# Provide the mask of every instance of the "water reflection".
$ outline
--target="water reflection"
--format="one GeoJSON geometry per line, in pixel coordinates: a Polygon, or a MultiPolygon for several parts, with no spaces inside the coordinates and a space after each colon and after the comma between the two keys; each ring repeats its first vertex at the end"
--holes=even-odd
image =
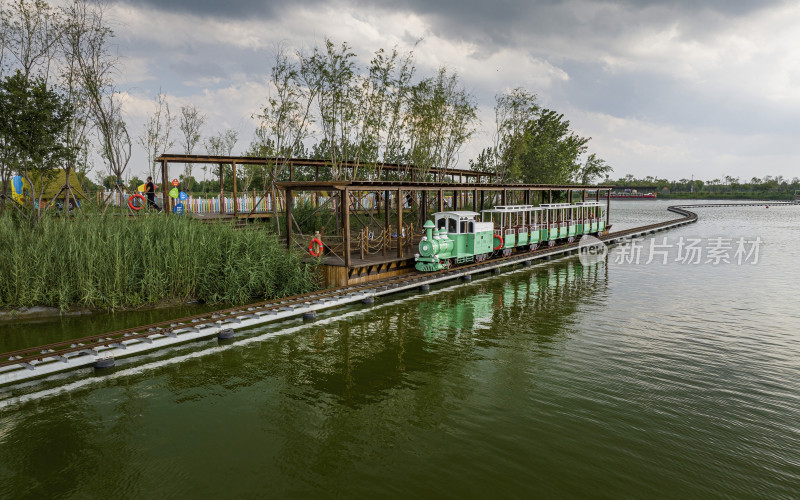
{"type": "Polygon", "coordinates": [[[39,497],[51,491],[92,493],[114,491],[133,496],[163,482],[156,490],[179,494],[213,494],[214,485],[205,483],[204,474],[215,474],[207,459],[267,463],[278,494],[310,494],[325,485],[327,492],[350,491],[347,478],[372,469],[363,459],[373,453],[374,467],[394,460],[380,455],[410,439],[410,431],[426,433],[456,425],[457,412],[468,399],[481,398],[475,388],[486,385],[493,397],[483,403],[489,415],[536,386],[532,371],[538,357],[550,355],[559,344],[568,341],[581,304],[603,300],[608,270],[602,265],[586,268],[571,262],[480,280],[424,295],[416,295],[332,322],[312,324],[296,333],[260,343],[232,347],[139,375],[112,379],[87,389],[14,407],[0,422],[0,497],[20,492],[39,497]],[[187,461],[175,471],[157,466],[170,462],[172,455],[187,461]],[[175,484],[174,474],[193,476],[194,482],[175,484]],[[331,473],[343,482],[330,484],[331,473]],[[25,414],[24,426],[18,417],[25,414]]]}

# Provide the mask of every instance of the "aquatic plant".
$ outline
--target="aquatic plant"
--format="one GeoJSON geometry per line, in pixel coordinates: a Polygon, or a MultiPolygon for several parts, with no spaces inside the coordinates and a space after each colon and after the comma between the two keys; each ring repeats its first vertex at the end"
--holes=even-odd
{"type": "Polygon", "coordinates": [[[158,214],[145,214],[132,218],[115,214],[90,214],[73,217],[46,216],[39,224],[32,226],[8,213],[0,217],[0,307],[52,306],[64,309],[76,305],[95,308],[117,309],[177,300],[238,304],[307,292],[318,287],[314,263],[303,262],[301,253],[286,251],[276,236],[265,230],[253,229],[236,229],[229,223],[204,223],[190,218],[158,214]]]}

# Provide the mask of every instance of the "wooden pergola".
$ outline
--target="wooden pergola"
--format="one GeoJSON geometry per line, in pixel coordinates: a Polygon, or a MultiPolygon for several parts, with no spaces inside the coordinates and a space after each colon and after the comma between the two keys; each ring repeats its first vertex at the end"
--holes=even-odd
{"type": "MultiPolygon", "coordinates": [[[[162,201],[165,208],[169,206],[169,163],[200,164],[213,164],[220,165],[219,173],[220,191],[220,206],[223,210],[223,165],[231,165],[233,178],[233,216],[239,216],[239,208],[236,200],[238,195],[237,182],[237,165],[279,165],[288,167],[288,182],[295,181],[295,172],[298,167],[310,167],[314,169],[314,181],[319,182],[321,169],[334,169],[334,165],[328,160],[275,157],[223,156],[207,155],[163,154],[154,160],[161,164],[162,184],[162,201]]],[[[383,177],[384,182],[388,182],[389,173],[396,174],[411,182],[427,179],[443,182],[449,177],[453,181],[457,178],[459,183],[477,184],[493,181],[495,173],[488,172],[453,169],[437,169],[424,172],[414,165],[393,163],[374,163],[338,162],[335,168],[341,169],[346,173],[345,178],[356,178],[360,171],[366,173],[365,177],[383,177]]]]}
{"type": "MultiPolygon", "coordinates": [[[[566,192],[568,202],[575,202],[575,193],[580,193],[580,201],[587,201],[587,192],[594,191],[596,201],[600,201],[601,191],[609,192],[613,186],[522,184],[478,184],[422,182],[348,181],[291,181],[276,183],[285,194],[286,208],[285,235],[287,247],[291,247],[293,234],[293,218],[292,214],[294,194],[300,192],[336,191],[343,202],[339,203],[343,242],[344,263],[347,268],[352,267],[350,215],[350,193],[373,192],[383,193],[384,207],[384,225],[387,229],[390,224],[390,191],[394,194],[396,205],[398,232],[403,226],[403,206],[406,194],[420,195],[421,219],[427,219],[427,198],[432,194],[436,197],[438,212],[444,211],[445,192],[453,192],[453,210],[466,209],[461,197],[465,193],[471,193],[471,210],[477,212],[484,206],[486,192],[500,193],[501,205],[505,205],[511,193],[522,193],[523,204],[553,203],[553,192],[566,192]]],[[[398,243],[396,252],[398,260],[404,258],[403,245],[398,243]]],[[[609,213],[610,197],[606,196],[606,223],[609,224],[609,213]]]]}

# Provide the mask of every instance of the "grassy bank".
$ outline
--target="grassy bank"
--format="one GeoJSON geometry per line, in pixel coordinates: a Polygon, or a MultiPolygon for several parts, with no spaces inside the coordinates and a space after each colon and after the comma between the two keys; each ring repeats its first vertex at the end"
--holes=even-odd
{"type": "Polygon", "coordinates": [[[0,308],[42,306],[58,307],[63,310],[73,306],[107,309],[129,308],[169,301],[199,300],[208,303],[226,303],[237,304],[307,292],[318,287],[313,266],[302,262],[302,254],[286,252],[275,236],[259,230],[236,230],[225,224],[205,224],[189,218],[152,214],[133,218],[95,214],[73,218],[47,217],[33,227],[5,213],[0,219],[0,308]]]}

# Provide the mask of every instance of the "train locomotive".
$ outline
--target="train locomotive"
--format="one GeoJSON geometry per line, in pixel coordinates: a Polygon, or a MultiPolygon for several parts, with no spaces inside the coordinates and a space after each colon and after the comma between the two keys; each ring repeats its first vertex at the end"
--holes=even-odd
{"type": "Polygon", "coordinates": [[[455,265],[471,262],[481,262],[495,255],[509,256],[515,251],[532,251],[543,245],[553,246],[560,242],[570,243],[584,234],[598,235],[606,231],[605,208],[600,202],[588,202],[543,204],[539,206],[527,205],[503,205],[477,213],[470,211],[454,211],[433,213],[433,221],[429,220],[424,225],[425,233],[419,244],[419,252],[415,257],[417,270],[427,272],[448,269],[455,265]]]}

